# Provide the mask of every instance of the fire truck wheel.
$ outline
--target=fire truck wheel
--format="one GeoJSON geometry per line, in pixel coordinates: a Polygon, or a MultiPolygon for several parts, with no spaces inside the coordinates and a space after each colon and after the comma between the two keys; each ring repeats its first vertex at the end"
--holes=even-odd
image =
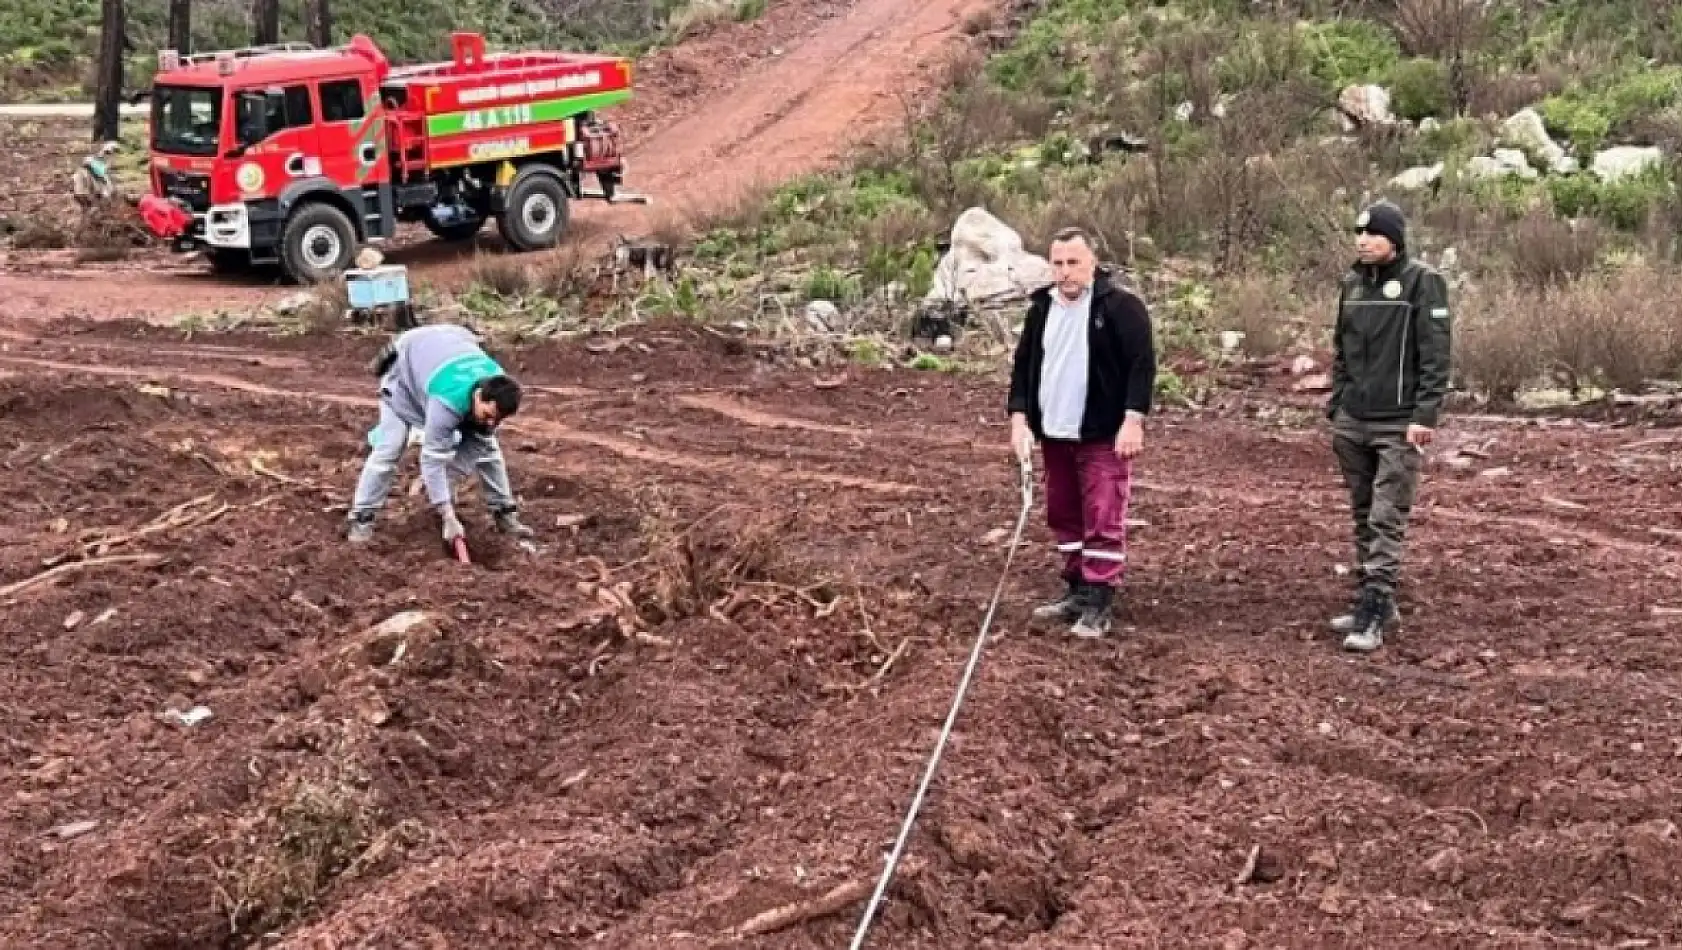
{"type": "Polygon", "coordinates": [[[568,224],[569,212],[565,190],[559,181],[547,175],[533,174],[519,181],[510,189],[498,220],[499,231],[510,245],[521,252],[553,247],[559,241],[568,224]]]}
{"type": "Polygon", "coordinates": [[[286,273],[300,283],[312,283],[324,281],[349,267],[358,249],[358,242],[350,220],[337,208],[324,203],[312,203],[299,208],[287,221],[282,237],[281,258],[286,273]]]}

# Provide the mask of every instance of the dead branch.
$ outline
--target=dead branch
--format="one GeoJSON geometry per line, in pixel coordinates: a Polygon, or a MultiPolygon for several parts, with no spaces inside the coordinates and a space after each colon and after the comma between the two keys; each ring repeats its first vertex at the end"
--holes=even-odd
{"type": "Polygon", "coordinates": [[[745,591],[737,589],[709,606],[707,612],[710,617],[729,626],[740,627],[732,615],[733,611],[740,606],[744,600],[753,599],[747,595],[745,591]]]}
{"type": "Polygon", "coordinates": [[[879,684],[897,661],[903,655],[911,641],[911,637],[905,637],[866,683],[866,687],[872,687],[879,684]]]}
{"type": "Polygon", "coordinates": [[[185,509],[215,498],[212,494],[171,510],[169,514],[130,532],[100,539],[85,546],[85,556],[102,556],[111,549],[153,535],[172,530],[202,526],[218,519],[231,510],[232,506],[225,502],[211,511],[191,517],[184,517],[185,509]]]}
{"type": "Polygon", "coordinates": [[[835,611],[841,598],[838,597],[828,602],[818,600],[810,594],[811,591],[824,589],[830,583],[825,581],[802,588],[768,581],[746,581],[743,585],[773,590],[786,595],[792,596],[805,602],[818,612],[818,618],[827,617],[835,611]]]}
{"type": "Polygon", "coordinates": [[[1255,844],[1251,849],[1243,866],[1233,880],[1234,886],[1242,886],[1248,884],[1254,877],[1259,861],[1261,850],[1260,844],[1255,844]]]}
{"type": "Polygon", "coordinates": [[[866,898],[872,889],[867,882],[854,881],[843,884],[816,898],[782,906],[759,914],[734,928],[734,934],[743,937],[766,935],[834,914],[866,898]]]}
{"type": "Polygon", "coordinates": [[[315,482],[298,478],[281,473],[267,467],[260,458],[253,456],[250,461],[252,472],[288,485],[320,491],[325,490],[315,482]]]}
{"type": "Polygon", "coordinates": [[[1476,822],[1485,836],[1489,835],[1489,830],[1487,824],[1480,814],[1471,808],[1455,806],[1428,810],[1416,818],[1414,823],[1433,817],[1441,815],[1456,815],[1470,818],[1476,822]]]}
{"type": "Polygon", "coordinates": [[[125,563],[150,566],[163,561],[163,556],[152,554],[140,555],[116,555],[73,561],[64,563],[25,579],[0,588],[0,598],[8,598],[36,586],[50,583],[64,575],[91,568],[125,563]]]}
{"type": "Polygon", "coordinates": [[[861,683],[824,684],[822,690],[827,693],[846,693],[849,697],[861,691],[872,689],[880,684],[892,667],[903,655],[913,638],[906,637],[900,643],[886,658],[869,679],[861,683]]]}

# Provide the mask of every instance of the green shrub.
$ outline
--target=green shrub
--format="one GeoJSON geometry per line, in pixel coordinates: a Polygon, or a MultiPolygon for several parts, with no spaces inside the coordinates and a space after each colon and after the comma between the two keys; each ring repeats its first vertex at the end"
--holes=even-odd
{"type": "Polygon", "coordinates": [[[1447,67],[1439,61],[1426,58],[1415,58],[1400,62],[1390,76],[1390,91],[1393,112],[1400,117],[1415,121],[1432,116],[1447,116],[1452,110],[1452,91],[1447,67]]]}
{"type": "Polygon", "coordinates": [[[844,274],[831,267],[824,266],[816,268],[808,274],[803,292],[808,301],[822,300],[840,304],[855,302],[861,296],[858,279],[844,274]]]}
{"type": "Polygon", "coordinates": [[[1539,110],[1546,124],[1552,132],[1566,137],[1579,148],[1586,151],[1600,147],[1612,133],[1627,129],[1631,124],[1661,111],[1682,100],[1682,67],[1634,70],[1597,86],[1578,84],[1561,94],[1549,97],[1541,103],[1539,110]]]}
{"type": "Polygon", "coordinates": [[[1538,109],[1550,133],[1563,136],[1579,149],[1586,151],[1596,149],[1610,133],[1612,122],[1603,105],[1566,94],[1546,98],[1538,109]]]}
{"type": "Polygon", "coordinates": [[[1300,27],[1304,34],[1304,45],[1310,61],[1309,73],[1329,91],[1335,92],[1350,84],[1378,82],[1388,76],[1395,68],[1401,56],[1399,45],[1391,32],[1375,22],[1362,20],[1342,19],[1326,22],[1305,24],[1300,27]]]}
{"type": "Polygon", "coordinates": [[[737,22],[746,22],[758,19],[765,14],[767,4],[766,0],[737,0],[734,13],[737,22]]]}
{"type": "Polygon", "coordinates": [[[1563,217],[1594,216],[1617,229],[1631,232],[1640,230],[1647,222],[1651,214],[1673,199],[1675,188],[1668,171],[1658,167],[1639,175],[1605,183],[1586,173],[1549,178],[1547,185],[1555,211],[1563,217]]]}

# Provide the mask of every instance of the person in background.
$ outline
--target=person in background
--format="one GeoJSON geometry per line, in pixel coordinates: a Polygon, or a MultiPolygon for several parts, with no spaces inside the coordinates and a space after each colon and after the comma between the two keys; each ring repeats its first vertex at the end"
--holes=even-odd
{"type": "Polygon", "coordinates": [[[1451,373],[1451,323],[1446,280],[1436,271],[1408,255],[1404,213],[1394,204],[1380,201],[1360,213],[1355,222],[1357,261],[1341,282],[1334,334],[1333,389],[1326,412],[1333,425],[1333,448],[1351,495],[1358,589],[1353,609],[1332,621],[1333,630],[1344,635],[1343,648],[1368,654],[1382,647],[1385,629],[1400,622],[1396,601],[1406,528],[1416,491],[1422,448],[1432,442],[1451,373]]]}
{"type": "Polygon", "coordinates": [[[1109,271],[1098,267],[1092,240],[1081,229],[1067,228],[1054,235],[1049,254],[1055,283],[1034,293],[1015,353],[1008,403],[1013,448],[1024,460],[1038,441],[1044,463],[1047,518],[1063,560],[1064,596],[1033,611],[1036,622],[1069,622],[1074,636],[1100,638],[1111,629],[1114,596],[1127,568],[1126,520],[1131,490],[1132,464],[1144,447],[1144,421],[1151,408],[1156,366],[1151,320],[1142,299],[1114,282],[1109,271]]]}

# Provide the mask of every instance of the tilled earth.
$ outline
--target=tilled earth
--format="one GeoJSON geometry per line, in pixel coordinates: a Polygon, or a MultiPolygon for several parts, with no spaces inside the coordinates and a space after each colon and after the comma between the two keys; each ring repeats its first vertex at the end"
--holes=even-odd
{"type": "MultiPolygon", "coordinates": [[[[874,882],[939,728],[1000,569],[1019,500],[994,381],[893,371],[824,379],[708,333],[655,328],[606,353],[575,346],[505,353],[534,394],[504,439],[539,552],[498,543],[470,487],[463,502],[476,564],[448,560],[420,498],[400,490],[371,549],[347,548],[339,531],[371,417],[370,339],[197,340],[128,324],[8,333],[0,362],[0,463],[6,470],[0,614],[0,945],[8,947],[845,947],[862,904],[756,936],[737,930],[763,913],[874,882]],[[203,705],[212,716],[189,727],[163,714],[203,705]],[[48,582],[17,588],[50,563],[64,568],[48,582]]],[[[1675,648],[1682,603],[1682,470],[1672,430],[1457,419],[1430,463],[1412,541],[1402,637],[1371,660],[1340,656],[1323,623],[1345,600],[1346,516],[1323,431],[1237,406],[1218,414],[1165,413],[1153,427],[1134,509],[1132,572],[1116,637],[1093,644],[1026,627],[1028,606],[1054,591],[1052,557],[1037,507],[986,655],[872,947],[1668,947],[1681,930],[1682,665],[1675,648]]]]}

